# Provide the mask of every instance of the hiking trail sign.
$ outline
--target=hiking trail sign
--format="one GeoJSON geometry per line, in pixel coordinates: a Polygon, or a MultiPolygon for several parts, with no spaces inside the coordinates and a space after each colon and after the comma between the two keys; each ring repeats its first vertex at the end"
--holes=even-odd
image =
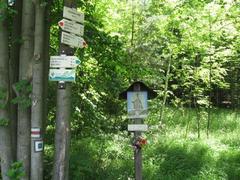
{"type": "Polygon", "coordinates": [[[61,39],[61,43],[68,45],[71,47],[82,48],[84,47],[84,40],[83,38],[76,35],[65,32],[62,32],[61,39]]]}
{"type": "Polygon", "coordinates": [[[58,22],[58,24],[61,28],[61,29],[70,33],[74,33],[72,34],[83,36],[84,32],[84,26],[73,21],[68,20],[66,19],[62,19],[62,20],[58,22]]]}
{"type": "Polygon", "coordinates": [[[75,80],[75,76],[76,70],[74,69],[50,69],[49,74],[49,80],[52,81],[61,81],[74,82],[75,80]]]}
{"type": "Polygon", "coordinates": [[[78,57],[74,56],[51,56],[50,59],[50,67],[53,68],[76,68],[80,63],[80,59],[79,61],[78,57]]]}
{"type": "Polygon", "coordinates": [[[74,8],[71,8],[64,6],[63,13],[63,17],[68,19],[71,20],[75,21],[79,23],[83,23],[84,21],[84,14],[80,12],[76,11],[78,10],[74,8]]]}

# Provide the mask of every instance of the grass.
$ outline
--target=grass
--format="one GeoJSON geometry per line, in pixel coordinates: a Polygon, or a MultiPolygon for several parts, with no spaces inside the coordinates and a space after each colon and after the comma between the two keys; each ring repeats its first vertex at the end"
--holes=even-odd
{"type": "MultiPolygon", "coordinates": [[[[145,179],[154,180],[161,180],[196,179],[217,179],[236,180],[240,179],[240,141],[239,143],[240,118],[237,111],[224,109],[213,109],[211,112],[210,134],[208,138],[206,134],[207,120],[206,115],[208,114],[202,110],[200,113],[200,133],[201,135],[199,139],[197,133],[196,127],[197,129],[196,115],[199,115],[195,110],[189,109],[182,109],[166,108],[164,125],[160,124],[162,128],[148,133],[149,138],[152,140],[152,144],[146,149],[145,156],[147,160],[149,156],[153,159],[158,159],[158,161],[154,163],[145,162],[146,166],[145,175],[145,179]]],[[[157,123],[153,121],[150,118],[150,122],[157,123]]]]}
{"type": "MultiPolygon", "coordinates": [[[[198,138],[196,122],[197,111],[190,109],[178,109],[168,107],[165,112],[165,117],[163,122],[159,123],[155,115],[150,116],[146,123],[152,127],[145,135],[148,140],[148,144],[143,149],[143,179],[146,180],[240,180],[240,142],[239,138],[240,124],[240,118],[237,111],[222,109],[213,109],[211,112],[211,126],[209,138],[206,134],[206,127],[207,123],[206,112],[202,111],[200,115],[200,138],[198,138]]],[[[70,164],[70,179],[75,180],[134,180],[133,150],[130,144],[132,136],[125,131],[117,134],[101,134],[97,137],[93,138],[92,137],[80,139],[76,139],[72,141],[70,164]]]]}

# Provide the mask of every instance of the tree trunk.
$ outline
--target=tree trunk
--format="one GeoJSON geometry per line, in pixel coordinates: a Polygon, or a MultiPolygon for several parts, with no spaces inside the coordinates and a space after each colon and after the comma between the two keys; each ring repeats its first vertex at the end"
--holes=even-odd
{"type": "MultiPolygon", "coordinates": [[[[20,49],[19,75],[19,79],[20,83],[23,80],[30,82],[32,78],[32,69],[33,47],[33,42],[34,20],[34,11],[33,7],[32,0],[23,0],[22,26],[22,38],[23,42],[20,49]]],[[[18,129],[17,136],[18,134],[17,145],[17,160],[23,162],[24,171],[25,175],[22,179],[24,180],[28,180],[30,175],[30,161],[31,143],[30,138],[31,116],[31,112],[29,107],[24,107],[20,104],[18,104],[18,129]]],[[[28,94],[27,96],[25,93],[24,98],[28,98],[28,94]]],[[[19,95],[22,96],[22,94],[19,95]]]]}
{"type": "MultiPolygon", "coordinates": [[[[8,69],[9,69],[8,38],[8,31],[7,26],[8,28],[7,21],[5,20],[1,20],[0,23],[0,40],[1,38],[0,45],[0,139],[0,153],[2,180],[6,180],[10,179],[7,176],[7,172],[12,162],[12,155],[11,142],[10,129],[9,123],[10,125],[9,104],[9,74],[8,69]]],[[[8,2],[9,1],[5,0],[1,2],[4,6],[3,8],[0,8],[0,14],[6,17],[7,6],[8,2]]]]}
{"type": "MultiPolygon", "coordinates": [[[[43,153],[41,149],[41,147],[36,153],[35,144],[37,142],[42,143],[43,141],[41,131],[42,133],[43,125],[43,98],[43,64],[44,56],[43,52],[44,42],[44,20],[45,12],[44,14],[45,6],[41,5],[41,1],[37,0],[33,0],[33,1],[35,5],[35,28],[34,45],[33,72],[33,76],[32,87],[33,85],[32,94],[32,102],[31,115],[32,113],[31,122],[31,127],[34,128],[39,128],[40,132],[39,137],[33,136],[32,135],[31,142],[31,180],[42,180],[43,178],[43,153]]],[[[43,143],[42,146],[43,148],[43,143]]]]}
{"type": "Polygon", "coordinates": [[[46,133],[44,133],[47,121],[48,115],[48,106],[47,102],[48,90],[48,83],[49,65],[49,60],[50,58],[49,53],[50,35],[50,9],[52,5],[53,1],[51,0],[49,0],[48,3],[48,4],[45,10],[45,23],[44,40],[44,63],[44,76],[43,95],[43,99],[45,106],[44,104],[43,111],[43,135],[46,133]]]}
{"type": "Polygon", "coordinates": [[[162,123],[163,118],[164,114],[164,110],[165,110],[166,103],[168,92],[167,93],[168,89],[169,79],[171,67],[171,62],[172,58],[171,56],[168,62],[168,66],[166,75],[165,80],[164,93],[163,102],[160,113],[160,122],[162,123]]]}
{"type": "MultiPolygon", "coordinates": [[[[19,57],[20,47],[21,29],[22,5],[22,1],[16,1],[14,6],[14,10],[18,13],[14,16],[13,23],[13,27],[14,27],[11,34],[11,42],[10,61],[9,73],[10,81],[10,99],[14,99],[16,97],[15,93],[11,87],[18,81],[19,76],[19,57]]],[[[13,155],[13,159],[16,160],[17,148],[17,105],[11,103],[10,105],[11,119],[11,133],[12,141],[13,155]]]]}

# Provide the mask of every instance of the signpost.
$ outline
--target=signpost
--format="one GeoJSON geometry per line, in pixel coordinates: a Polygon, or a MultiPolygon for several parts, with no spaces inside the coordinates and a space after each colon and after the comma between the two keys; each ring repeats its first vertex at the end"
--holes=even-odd
{"type": "MultiPolygon", "coordinates": [[[[83,23],[84,21],[84,14],[77,11],[77,9],[64,6],[63,13],[63,17],[67,19],[62,19],[58,24],[61,28],[63,30],[61,33],[61,43],[67,45],[71,47],[79,48],[83,48],[84,46],[85,41],[84,40],[81,36],[83,35],[84,31],[84,26],[78,23],[83,23]]],[[[75,68],[80,64],[80,60],[75,56],[73,56],[69,54],[63,54],[60,56],[51,56],[50,61],[49,80],[52,81],[59,81],[59,88],[64,90],[65,86],[64,82],[74,82],[75,80],[75,72],[76,74],[75,68]]],[[[65,52],[65,50],[62,51],[65,52]]]]}
{"type": "Polygon", "coordinates": [[[77,11],[76,6],[76,0],[64,0],[63,18],[58,24],[62,30],[61,35],[60,56],[52,56],[50,62],[50,67],[49,80],[54,81],[58,81],[57,98],[56,122],[55,141],[55,154],[54,161],[53,180],[68,180],[69,158],[70,136],[70,122],[69,122],[71,110],[71,84],[67,82],[75,81],[75,77],[76,67],[81,62],[74,55],[74,48],[83,48],[85,43],[84,39],[79,36],[82,36],[84,32],[84,26],[80,24],[84,22],[84,14],[77,11]]]}
{"type": "Polygon", "coordinates": [[[148,125],[142,124],[129,124],[128,127],[128,131],[134,131],[132,132],[137,131],[143,132],[148,130],[148,125]]]}
{"type": "Polygon", "coordinates": [[[61,43],[68,45],[71,47],[82,48],[84,47],[84,39],[82,37],[76,36],[76,35],[65,32],[62,32],[61,39],[61,43]]]}
{"type": "Polygon", "coordinates": [[[77,22],[79,23],[83,23],[84,21],[84,14],[77,11],[77,9],[68,7],[66,6],[64,6],[63,13],[63,17],[77,22]]]}
{"type": "Polygon", "coordinates": [[[58,81],[73,82],[75,81],[75,71],[76,73],[75,69],[50,69],[49,72],[49,80],[52,81],[58,81]]]}
{"type": "Polygon", "coordinates": [[[53,68],[75,68],[80,64],[80,60],[75,56],[51,56],[50,61],[50,67],[53,68]]]}
{"type": "Polygon", "coordinates": [[[49,80],[52,81],[59,81],[70,82],[74,82],[75,80],[76,69],[75,68],[80,64],[80,60],[75,56],[51,56],[50,61],[50,67],[51,69],[49,71],[49,80]]]}
{"type": "Polygon", "coordinates": [[[78,35],[82,36],[84,33],[84,26],[80,24],[76,23],[73,21],[71,21],[66,19],[62,19],[62,20],[58,22],[59,27],[60,26],[62,30],[78,35]]]}
{"type": "Polygon", "coordinates": [[[147,131],[148,127],[147,125],[143,124],[143,119],[147,117],[147,100],[150,99],[154,98],[158,95],[153,90],[149,88],[143,83],[139,81],[137,81],[132,84],[127,90],[119,94],[120,99],[124,99],[127,100],[128,114],[128,118],[133,120],[135,124],[129,124],[128,127],[128,131],[133,132],[134,132],[134,141],[133,146],[135,147],[134,150],[134,155],[135,175],[135,180],[142,180],[142,156],[141,143],[143,143],[141,136],[141,132],[146,131],[147,131]]]}

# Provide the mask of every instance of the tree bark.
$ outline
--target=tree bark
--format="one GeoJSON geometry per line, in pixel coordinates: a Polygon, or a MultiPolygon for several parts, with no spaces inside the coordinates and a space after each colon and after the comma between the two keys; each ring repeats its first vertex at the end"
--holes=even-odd
{"type": "MultiPolygon", "coordinates": [[[[22,19],[22,40],[23,42],[20,49],[19,75],[19,81],[25,80],[29,82],[32,78],[32,69],[33,47],[33,42],[34,20],[34,11],[33,7],[32,0],[23,0],[22,19]]],[[[30,161],[31,143],[30,139],[31,115],[31,111],[29,107],[26,108],[22,107],[19,103],[18,108],[18,129],[17,136],[18,134],[17,145],[17,160],[23,162],[24,171],[25,175],[22,179],[23,180],[28,180],[30,176],[30,161]]]]}
{"type": "MultiPolygon", "coordinates": [[[[9,73],[10,81],[10,99],[14,99],[16,96],[14,91],[11,87],[18,81],[19,76],[19,57],[20,47],[21,29],[22,5],[22,1],[16,1],[14,6],[14,10],[18,13],[14,16],[13,23],[13,27],[14,27],[11,34],[11,42],[10,61],[9,73]]],[[[17,105],[11,103],[10,105],[11,119],[11,135],[12,141],[13,155],[13,159],[16,160],[17,150],[17,105]]]]}
{"type": "Polygon", "coordinates": [[[49,65],[50,61],[49,60],[50,58],[49,53],[50,35],[50,9],[52,5],[53,1],[51,0],[49,0],[47,6],[45,10],[45,23],[44,40],[44,63],[43,61],[44,65],[44,76],[43,95],[43,99],[45,106],[44,104],[43,111],[43,135],[46,133],[44,133],[47,121],[48,115],[48,106],[47,102],[48,90],[48,83],[49,65]]]}
{"type": "MultiPolygon", "coordinates": [[[[32,94],[31,123],[31,127],[34,128],[38,128],[41,130],[43,129],[43,73],[43,65],[44,55],[43,51],[44,43],[44,27],[45,5],[41,5],[41,1],[39,0],[33,0],[35,7],[35,24],[34,47],[33,70],[33,74],[32,87],[33,85],[32,94]]],[[[43,153],[42,151],[36,152],[35,149],[35,141],[41,142],[43,141],[41,132],[40,130],[40,137],[32,137],[31,140],[31,180],[42,180],[43,178],[43,153]]]]}
{"type": "MultiPolygon", "coordinates": [[[[8,73],[9,68],[8,39],[8,28],[6,19],[0,21],[0,40],[1,38],[0,45],[0,153],[1,167],[2,179],[4,180],[8,180],[7,173],[8,169],[9,169],[12,162],[12,154],[11,143],[10,128],[9,123],[10,125],[9,103],[9,71],[8,73]]],[[[8,2],[9,1],[5,0],[1,2],[4,7],[0,9],[0,14],[4,17],[6,17],[7,8],[8,2]]]]}
{"type": "Polygon", "coordinates": [[[59,89],[57,92],[57,107],[56,122],[55,143],[55,155],[54,170],[54,174],[53,179],[56,180],[67,180],[68,178],[68,163],[69,159],[70,131],[70,121],[71,101],[71,84],[66,84],[66,89],[59,89]]]}
{"type": "MultiPolygon", "coordinates": [[[[64,89],[58,89],[57,92],[57,105],[56,122],[55,143],[55,152],[54,169],[53,180],[68,180],[69,176],[69,162],[70,140],[70,134],[71,102],[71,85],[70,83],[66,83],[66,88],[64,89]]],[[[62,52],[66,52],[65,56],[66,55],[73,55],[74,50],[71,48],[65,45],[61,44],[60,47],[60,55],[62,52]]],[[[65,0],[64,5],[72,8],[76,7],[76,0],[65,0]]]]}

